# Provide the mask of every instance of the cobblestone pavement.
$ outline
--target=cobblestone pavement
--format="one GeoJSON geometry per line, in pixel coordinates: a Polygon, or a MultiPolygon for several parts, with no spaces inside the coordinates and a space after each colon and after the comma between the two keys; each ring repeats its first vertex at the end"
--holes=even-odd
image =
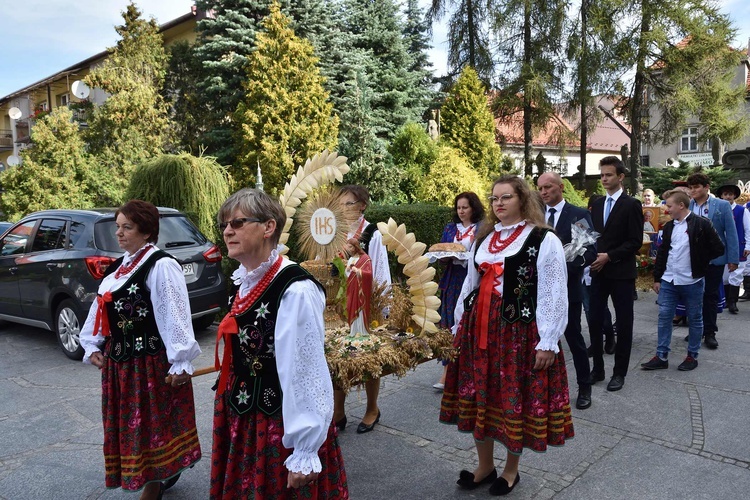
{"type": "MultiPolygon", "coordinates": [[[[657,308],[654,294],[641,292],[637,303],[633,351],[624,389],[613,393],[605,391],[606,381],[594,386],[592,408],[582,411],[573,409],[576,438],[541,455],[525,450],[521,462],[521,481],[509,498],[529,499],[744,498],[750,488],[750,327],[750,302],[740,302],[740,315],[719,315],[719,350],[701,349],[698,369],[681,373],[676,368],[685,355],[686,327],[675,328],[669,369],[653,372],[641,371],[639,365],[654,356],[657,308]]],[[[64,358],[50,332],[7,324],[0,329],[0,499],[135,499],[135,494],[104,489],[99,371],[64,358]]],[[[359,436],[354,431],[364,411],[364,394],[353,392],[347,399],[348,428],[340,435],[351,495],[354,500],[488,498],[488,490],[460,491],[454,484],[460,469],[474,467],[475,456],[472,438],[436,421],[441,395],[432,388],[442,368],[435,363],[425,363],[402,379],[384,378],[380,397],[382,419],[373,432],[359,436]]],[[[164,495],[165,499],[207,499],[209,486],[213,376],[195,378],[196,411],[204,458],[164,495]]],[[[212,364],[215,328],[197,335],[204,352],[195,366],[201,367],[212,364]]],[[[567,357],[572,397],[576,393],[572,361],[567,357]]],[[[495,452],[499,469],[503,464],[505,451],[498,445],[495,452]]],[[[609,378],[613,362],[612,356],[604,356],[609,378]]]]}

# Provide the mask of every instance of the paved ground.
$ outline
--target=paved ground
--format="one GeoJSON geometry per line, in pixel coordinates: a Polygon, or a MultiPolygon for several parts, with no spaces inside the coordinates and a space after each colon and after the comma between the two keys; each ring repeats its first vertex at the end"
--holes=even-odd
{"type": "MultiPolygon", "coordinates": [[[[642,372],[638,365],[653,356],[656,336],[655,294],[642,292],[636,304],[635,337],[630,371],[623,391],[608,394],[602,382],[593,388],[594,405],[586,411],[574,410],[575,439],[542,455],[526,451],[521,462],[521,482],[509,498],[604,499],[690,498],[721,499],[744,498],[750,488],[750,302],[740,302],[740,315],[720,314],[719,350],[701,350],[700,365],[694,372],[678,372],[676,367],[685,355],[685,327],[676,328],[670,370],[642,372]]],[[[95,368],[67,360],[58,349],[52,334],[31,328],[6,325],[0,331],[0,498],[9,500],[42,499],[136,499],[135,495],[104,488],[99,373],[95,368]]],[[[353,500],[488,498],[487,490],[458,491],[455,482],[459,469],[472,467],[475,454],[471,438],[437,422],[440,397],[432,388],[441,367],[428,362],[402,379],[385,378],[380,400],[382,420],[373,433],[358,435],[353,431],[363,413],[364,399],[355,392],[348,397],[347,408],[350,424],[340,438],[353,500]]],[[[165,499],[208,499],[213,377],[197,378],[194,391],[204,458],[165,495],[165,499]]],[[[210,365],[213,353],[214,329],[198,335],[204,353],[196,366],[210,365]]],[[[504,451],[497,446],[498,467],[502,467],[504,451]]],[[[607,371],[611,376],[612,356],[606,356],[607,371]]],[[[574,374],[569,360],[569,375],[574,374]]]]}

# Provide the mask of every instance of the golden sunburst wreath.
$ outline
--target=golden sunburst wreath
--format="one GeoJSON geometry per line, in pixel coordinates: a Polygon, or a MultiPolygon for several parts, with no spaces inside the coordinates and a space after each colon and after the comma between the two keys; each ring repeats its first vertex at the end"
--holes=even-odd
{"type": "Polygon", "coordinates": [[[289,233],[297,208],[307,196],[308,196],[316,189],[333,181],[343,182],[343,177],[350,169],[346,162],[347,158],[336,153],[325,150],[324,151],[307,160],[304,166],[301,166],[286,185],[280,198],[280,202],[287,216],[287,220],[283,229],[279,243],[284,247],[280,250],[280,254],[285,254],[289,251],[286,245],[289,237],[289,233]]]}
{"type": "Polygon", "coordinates": [[[308,200],[299,208],[295,230],[300,254],[308,260],[319,259],[325,262],[331,262],[345,245],[349,228],[353,220],[347,215],[347,211],[343,209],[338,201],[339,191],[326,186],[317,190],[310,194],[308,200]],[[310,225],[314,213],[321,208],[329,210],[333,215],[336,222],[333,237],[329,243],[324,245],[317,242],[311,234],[310,225]]]}

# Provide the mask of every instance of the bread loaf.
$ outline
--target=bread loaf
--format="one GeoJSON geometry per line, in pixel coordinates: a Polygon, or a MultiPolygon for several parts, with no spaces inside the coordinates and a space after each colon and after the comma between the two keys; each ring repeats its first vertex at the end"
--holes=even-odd
{"type": "Polygon", "coordinates": [[[462,252],[467,251],[463,244],[459,243],[438,243],[432,245],[429,249],[430,252],[462,252]]]}

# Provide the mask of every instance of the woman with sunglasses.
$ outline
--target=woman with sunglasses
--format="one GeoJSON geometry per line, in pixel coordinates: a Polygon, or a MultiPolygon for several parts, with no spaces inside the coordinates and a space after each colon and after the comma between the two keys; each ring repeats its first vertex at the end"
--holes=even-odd
{"type": "MultiPolygon", "coordinates": [[[[372,270],[372,283],[382,289],[384,293],[390,293],[391,278],[386,246],[382,243],[382,237],[375,224],[367,221],[363,215],[369,203],[369,192],[363,186],[355,185],[346,185],[340,188],[339,202],[343,208],[351,214],[352,224],[347,236],[347,241],[353,239],[359,241],[360,248],[370,257],[372,270]]],[[[356,430],[360,434],[372,431],[380,419],[380,411],[377,403],[380,389],[380,378],[366,381],[365,388],[367,403],[364,415],[356,430]]],[[[343,390],[335,389],[334,394],[334,420],[338,429],[344,431],[347,421],[344,408],[346,395],[343,390]]]]}
{"type": "Polygon", "coordinates": [[[216,349],[216,362],[219,367],[219,341],[223,339],[223,353],[214,404],[213,436],[210,497],[214,499],[243,498],[266,499],[311,498],[315,499],[348,498],[346,477],[333,423],[333,388],[324,352],[324,320],[325,296],[321,285],[301,267],[279,255],[276,248],[287,217],[279,202],[262,191],[246,188],[235,193],[224,202],[217,216],[230,257],[241,263],[231,278],[234,284],[229,312],[219,326],[216,349]]]}
{"type": "Polygon", "coordinates": [[[193,333],[188,293],[181,266],[175,259],[155,246],[159,232],[159,212],[153,204],[132,199],[115,212],[116,238],[125,254],[108,268],[98,290],[98,294],[80,333],[81,344],[85,350],[83,361],[102,369],[102,405],[104,432],[105,484],[109,488],[121,487],[126,490],[142,490],[141,500],[161,498],[165,487],[162,481],[169,480],[173,484],[182,472],[202,458],[196,428],[193,392],[190,375],[195,371],[192,362],[201,352],[193,333]]]}
{"type": "Polygon", "coordinates": [[[473,471],[461,470],[457,484],[464,489],[473,489],[489,483],[491,495],[506,495],[518,484],[520,455],[525,447],[541,453],[550,445],[559,446],[573,436],[566,368],[559,342],[567,323],[566,263],[561,242],[544,222],[541,209],[524,180],[515,176],[503,176],[492,187],[490,222],[477,234],[475,253],[460,294],[455,313],[460,322],[456,327],[458,356],[449,366],[441,407],[440,422],[457,424],[459,430],[473,433],[479,463],[473,471]],[[495,440],[507,448],[507,459],[502,473],[498,477],[493,458],[495,440]]]}

